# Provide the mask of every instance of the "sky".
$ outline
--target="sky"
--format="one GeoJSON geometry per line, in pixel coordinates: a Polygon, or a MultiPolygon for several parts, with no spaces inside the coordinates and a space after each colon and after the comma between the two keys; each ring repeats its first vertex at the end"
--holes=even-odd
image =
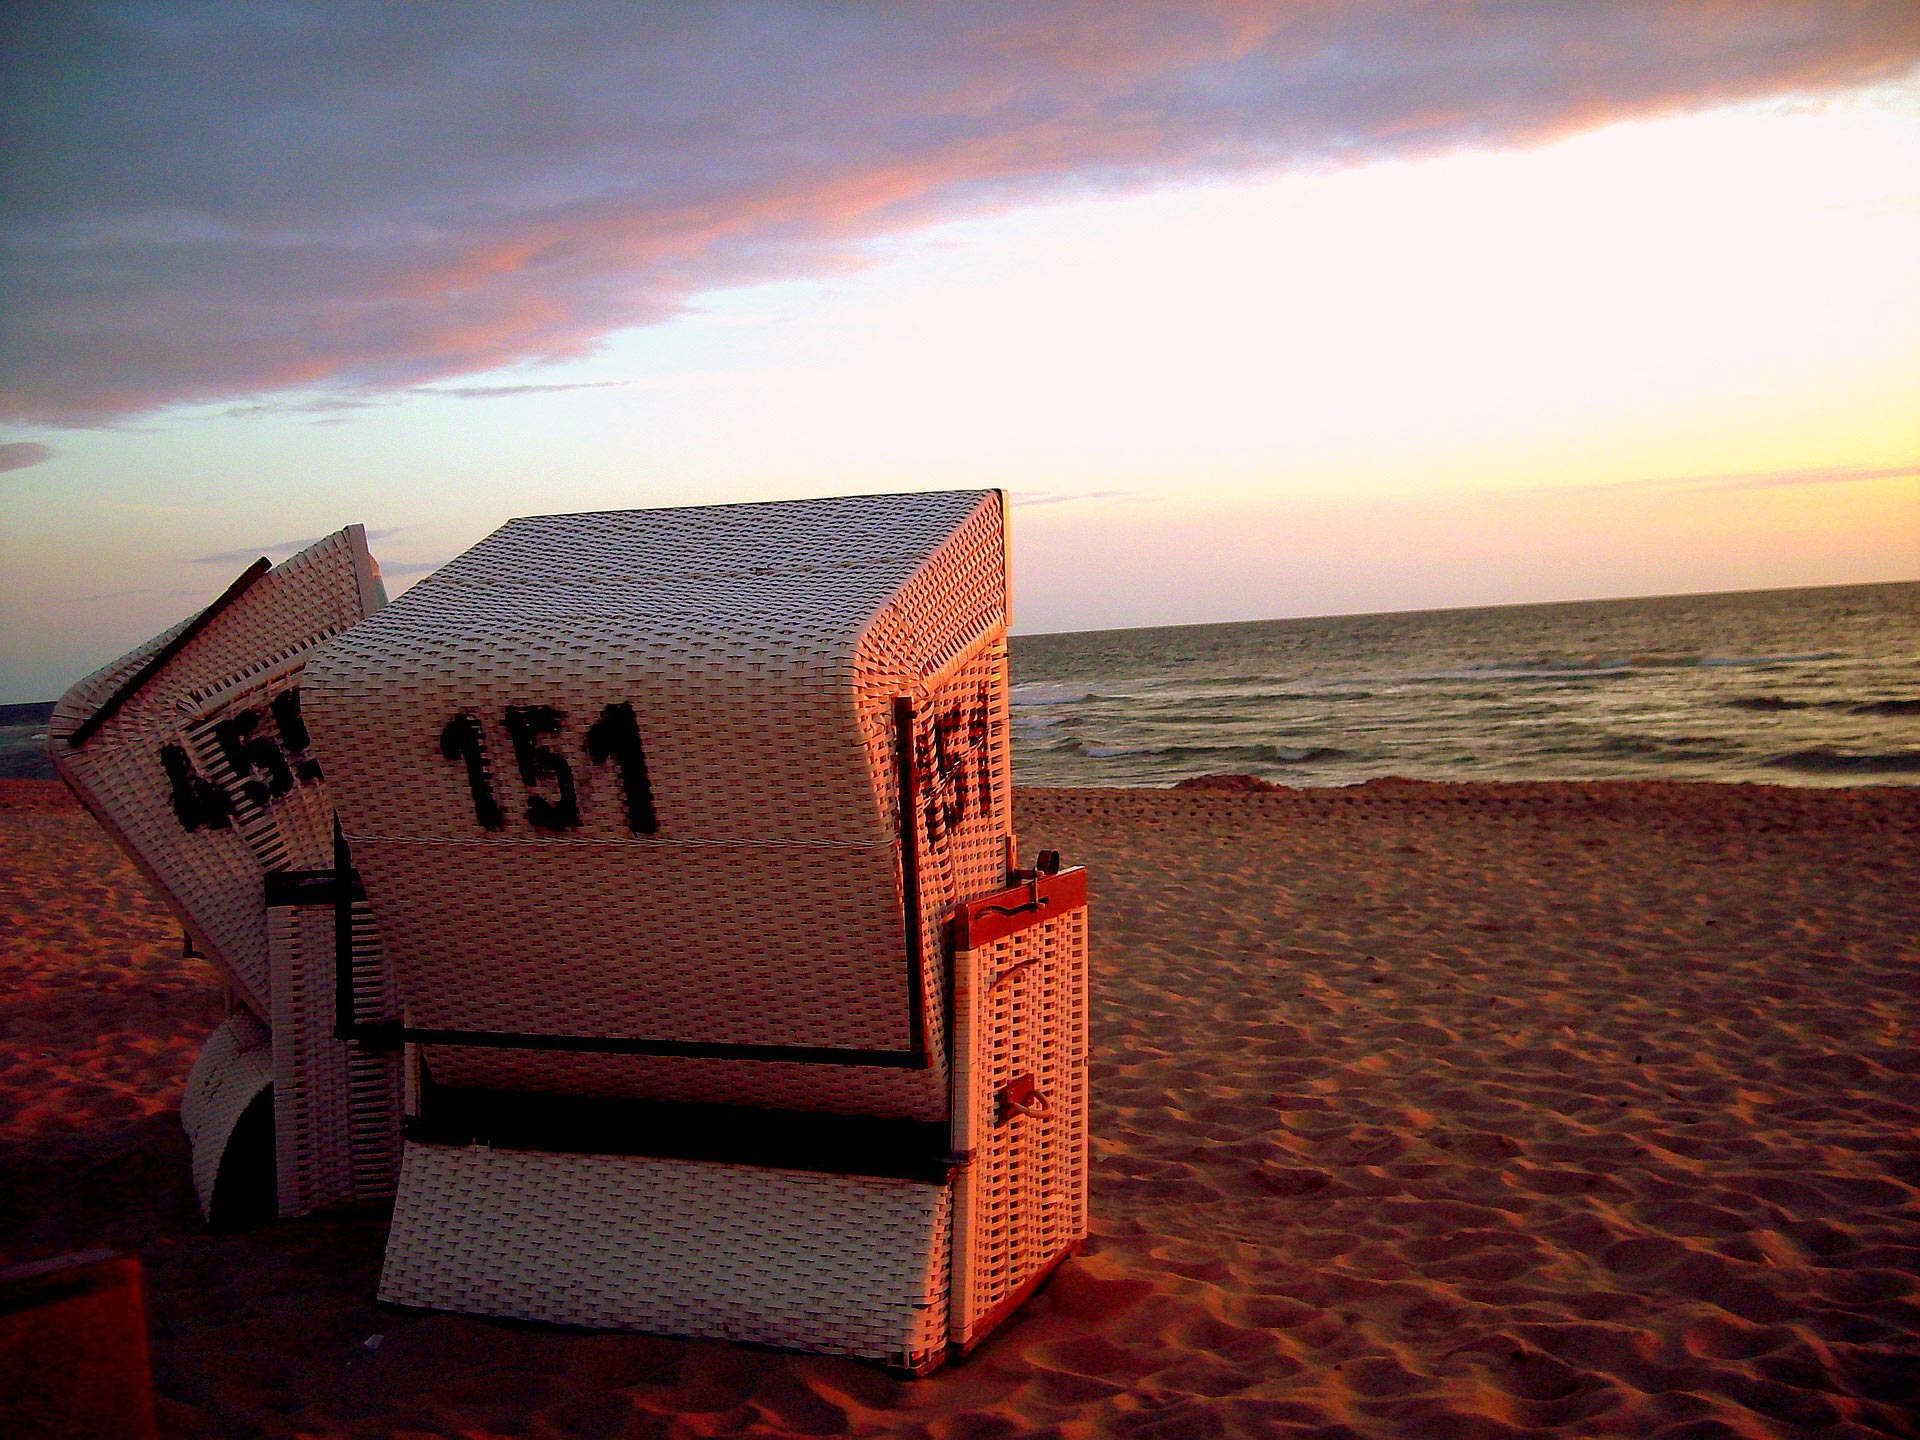
{"type": "Polygon", "coordinates": [[[285,4],[7,6],[0,37],[0,702],[43,700],[207,602],[253,559],[362,522],[395,594],[514,515],[993,485],[1013,493],[1016,630],[1043,631],[1920,578],[1920,8],[1909,0],[1548,3],[1176,0],[1075,3],[285,4]]]}

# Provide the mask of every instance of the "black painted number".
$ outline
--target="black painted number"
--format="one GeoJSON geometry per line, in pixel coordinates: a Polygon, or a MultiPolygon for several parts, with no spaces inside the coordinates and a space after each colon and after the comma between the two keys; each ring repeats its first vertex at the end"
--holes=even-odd
{"type": "Polygon", "coordinates": [[[310,748],[311,738],[301,713],[300,691],[296,688],[277,695],[270,703],[270,710],[284,746],[293,762],[295,772],[302,783],[311,783],[323,777],[318,762],[304,753],[310,748]]]}
{"type": "Polygon", "coordinates": [[[217,723],[213,729],[214,738],[229,766],[239,781],[242,793],[255,805],[262,807],[288,793],[294,786],[294,774],[280,746],[256,733],[261,716],[253,710],[242,710],[217,723]]]}
{"type": "Polygon", "coordinates": [[[580,826],[580,816],[573,774],[568,762],[553,749],[539,743],[541,738],[559,734],[563,716],[551,706],[508,706],[505,712],[506,725],[511,738],[521,779],[529,791],[525,813],[529,822],[537,828],[556,832],[580,826]],[[551,780],[558,793],[552,797],[539,793],[535,787],[551,780]]]}
{"type": "Polygon", "coordinates": [[[632,704],[607,705],[586,735],[589,759],[598,766],[611,758],[619,767],[622,779],[624,807],[629,830],[633,833],[657,833],[658,823],[645,756],[632,704]]]}
{"type": "Polygon", "coordinates": [[[161,764],[168,779],[172,806],[177,819],[190,832],[203,828],[223,830],[231,827],[232,801],[225,791],[200,775],[195,769],[184,747],[177,744],[167,744],[160,751],[161,764]]]}
{"type": "Polygon", "coordinates": [[[922,817],[928,845],[941,846],[946,835],[966,821],[970,808],[983,816],[991,811],[993,802],[992,777],[988,751],[991,727],[987,692],[983,686],[969,703],[957,702],[934,718],[929,730],[916,737],[916,761],[925,782],[922,817]]]}
{"type": "Polygon", "coordinates": [[[462,712],[447,723],[440,735],[439,746],[443,758],[464,762],[477,822],[485,829],[498,831],[505,828],[504,816],[494,795],[487,769],[482,727],[478,717],[468,712],[462,712]]]}
{"type": "MultiPolygon", "coordinates": [[[[581,826],[582,821],[576,777],[570,762],[553,743],[565,730],[566,715],[550,705],[505,706],[502,718],[512,745],[518,775],[527,791],[524,817],[534,828],[556,833],[581,826]]],[[[653,834],[659,827],[645,754],[633,706],[624,703],[607,705],[584,736],[586,757],[596,767],[612,761],[619,770],[624,817],[631,834],[653,834]]],[[[439,737],[439,751],[445,759],[463,762],[477,822],[490,831],[506,828],[505,813],[493,791],[482,721],[473,711],[461,711],[446,724],[439,737]]]]}
{"type": "Polygon", "coordinates": [[[296,785],[320,781],[322,769],[307,752],[312,740],[301,716],[298,688],[275,695],[264,708],[241,709],[214,723],[211,733],[218,756],[232,776],[230,782],[219,782],[220,766],[214,766],[215,780],[199,774],[185,748],[177,743],[162,747],[159,758],[168,782],[174,813],[186,830],[230,828],[235,812],[235,800],[226,785],[236,787],[240,797],[260,809],[269,807],[293,791],[296,785]]]}

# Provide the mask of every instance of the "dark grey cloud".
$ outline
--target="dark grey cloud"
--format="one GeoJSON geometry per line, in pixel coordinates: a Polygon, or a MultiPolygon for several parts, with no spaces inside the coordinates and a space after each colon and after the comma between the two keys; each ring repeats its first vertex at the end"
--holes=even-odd
{"type": "Polygon", "coordinates": [[[871,235],[1021,199],[1193,174],[1540,140],[1615,118],[1768,94],[1817,91],[1899,75],[1920,59],[1920,7],[1907,0],[1520,0],[1411,4],[1404,0],[974,0],[919,7],[888,0],[763,0],[651,6],[570,0],[422,5],[348,0],[76,1],[0,8],[0,120],[7,136],[0,187],[0,417],[87,424],[183,401],[230,400],[304,386],[374,393],[590,351],[609,331],[671,317],[700,289],[846,264],[871,235]]]}
{"type": "Polygon", "coordinates": [[[0,442],[0,473],[22,469],[42,463],[52,458],[55,452],[49,447],[37,442],[0,442]]]}

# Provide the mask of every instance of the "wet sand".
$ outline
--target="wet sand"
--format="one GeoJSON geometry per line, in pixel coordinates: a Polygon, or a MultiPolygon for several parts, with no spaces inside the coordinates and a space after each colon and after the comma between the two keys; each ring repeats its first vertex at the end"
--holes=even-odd
{"type": "Polygon", "coordinates": [[[55,786],[0,781],[0,1252],[8,1261],[109,1244],[146,1260],[164,1426],[175,1436],[655,1436],[743,1434],[900,1436],[1749,1437],[1915,1435],[1920,1382],[1920,789],[1824,790],[1666,784],[1434,785],[1400,782],[1309,792],[1022,791],[1020,834],[1092,867],[1095,893],[1094,1241],[1022,1315],[968,1362],[924,1382],[901,1382],[865,1365],[698,1343],[386,1312],[372,1304],[384,1231],[380,1215],[325,1217],[214,1237],[200,1226],[174,1107],[195,1048],[222,1010],[218,986],[130,866],[55,786]]]}

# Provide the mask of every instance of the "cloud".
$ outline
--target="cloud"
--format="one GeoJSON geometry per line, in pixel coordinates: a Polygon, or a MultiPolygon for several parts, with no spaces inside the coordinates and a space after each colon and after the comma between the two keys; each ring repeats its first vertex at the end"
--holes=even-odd
{"type": "Polygon", "coordinates": [[[383,577],[390,578],[423,575],[439,569],[447,562],[442,560],[423,562],[395,562],[381,561],[380,566],[383,577]]]}
{"type": "Polygon", "coordinates": [[[343,424],[355,412],[392,405],[413,395],[468,399],[498,398],[623,386],[632,382],[624,380],[599,381],[453,386],[414,386],[374,394],[363,391],[251,401],[230,406],[222,413],[229,418],[247,418],[270,415],[307,414],[321,416],[315,424],[343,424]]]}
{"type": "Polygon", "coordinates": [[[78,0],[66,6],[7,6],[0,28],[9,74],[0,94],[9,151],[0,270],[0,417],[88,425],[173,404],[333,386],[366,397],[522,362],[578,357],[615,330],[670,318],[702,289],[852,264],[869,237],[990,206],[1197,174],[1543,140],[1612,119],[1765,95],[1833,89],[1901,74],[1920,57],[1920,14],[1909,0],[1752,0],[1735,6],[1686,0],[1476,0],[1413,6],[1402,0],[976,0],[933,7],[823,0],[641,7],[590,0],[399,7],[367,0],[188,7],[78,0]]]}
{"type": "Polygon", "coordinates": [[[227,417],[244,418],[265,415],[290,414],[318,414],[331,418],[320,423],[331,423],[332,419],[344,419],[347,412],[378,407],[393,403],[393,397],[356,394],[335,395],[282,400],[256,401],[230,406],[224,413],[227,417]]]}
{"type": "Polygon", "coordinates": [[[495,385],[474,385],[458,387],[439,387],[424,389],[418,393],[468,399],[499,398],[580,390],[622,387],[632,382],[624,380],[554,383],[526,383],[495,385]]]}
{"type": "Polygon", "coordinates": [[[52,458],[55,452],[48,446],[35,442],[0,442],[0,473],[23,469],[42,463],[52,458]]]}
{"type": "Polygon", "coordinates": [[[1133,500],[1144,498],[1140,492],[1120,490],[1098,490],[1078,492],[1013,492],[1012,503],[1015,508],[1109,500],[1133,500]]]}
{"type": "Polygon", "coordinates": [[[1852,466],[1813,468],[1693,478],[1689,481],[1673,482],[1709,490],[1775,488],[1833,484],[1920,476],[1920,463],[1901,466],[1885,467],[1852,466]]]}
{"type": "Polygon", "coordinates": [[[181,599],[196,599],[204,601],[207,597],[203,590],[187,589],[135,588],[126,590],[74,596],[62,598],[55,602],[62,605],[77,605],[133,598],[160,599],[164,600],[181,599]]]}
{"type": "Polygon", "coordinates": [[[1656,477],[1568,486],[1541,487],[1557,494],[1580,492],[1609,493],[1637,490],[1654,490],[1704,492],[1767,489],[1839,484],[1898,478],[1920,477],[1920,462],[1893,466],[1857,466],[1804,467],[1777,471],[1656,477]]]}
{"type": "MultiPolygon", "coordinates": [[[[190,563],[230,565],[234,564],[247,565],[264,556],[270,559],[285,559],[324,538],[317,536],[300,539],[228,550],[194,558],[190,563]]],[[[367,542],[372,543],[403,532],[405,526],[383,529],[373,529],[366,532],[367,542]]]]}

